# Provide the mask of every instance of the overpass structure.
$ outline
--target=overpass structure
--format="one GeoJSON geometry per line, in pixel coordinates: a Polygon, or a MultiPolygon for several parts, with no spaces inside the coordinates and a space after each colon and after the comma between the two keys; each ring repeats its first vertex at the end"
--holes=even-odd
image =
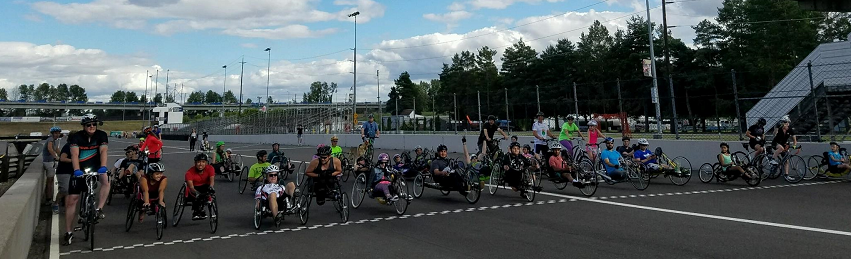
{"type": "MultiPolygon", "coordinates": [[[[123,102],[42,102],[0,101],[0,109],[75,109],[88,110],[93,109],[116,110],[141,110],[152,109],[157,106],[153,103],[123,102]]],[[[352,105],[349,103],[344,103],[339,102],[335,103],[284,103],[262,104],[242,104],[242,108],[259,108],[266,105],[268,109],[300,109],[323,108],[331,108],[340,107],[343,105],[352,105]]],[[[213,103],[185,103],[180,105],[183,111],[199,110],[203,111],[227,109],[228,110],[235,110],[239,108],[241,104],[233,103],[229,104],[213,103]]],[[[380,104],[376,102],[358,102],[356,106],[363,107],[374,107],[380,104]]],[[[159,106],[165,106],[161,103],[159,106]]]]}

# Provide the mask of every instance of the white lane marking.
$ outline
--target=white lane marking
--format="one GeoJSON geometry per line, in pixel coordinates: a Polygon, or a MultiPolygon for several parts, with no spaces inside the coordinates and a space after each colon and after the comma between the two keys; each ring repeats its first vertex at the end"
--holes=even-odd
{"type": "Polygon", "coordinates": [[[838,180],[832,181],[817,182],[807,183],[791,184],[755,187],[746,187],[730,189],[703,190],[699,191],[680,192],[672,193],[644,194],[627,195],[604,197],[592,197],[589,199],[620,199],[642,197],[673,196],[678,195],[705,194],[719,192],[726,192],[741,191],[752,190],[756,188],[761,189],[779,188],[808,186],[813,185],[821,185],[848,182],[850,181],[838,180]]]}
{"type": "MultiPolygon", "coordinates": [[[[59,252],[60,231],[59,230],[59,220],[60,216],[64,216],[64,214],[58,215],[60,214],[56,214],[51,216],[51,231],[50,233],[51,239],[49,251],[49,259],[58,259],[60,255],[59,252]]],[[[58,192],[58,180],[54,177],[54,193],[53,195],[55,199],[58,192]]]]}

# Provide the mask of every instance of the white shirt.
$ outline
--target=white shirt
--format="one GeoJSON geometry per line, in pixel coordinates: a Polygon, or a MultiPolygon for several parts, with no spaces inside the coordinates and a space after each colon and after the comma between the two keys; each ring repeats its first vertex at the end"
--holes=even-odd
{"type": "Polygon", "coordinates": [[[255,194],[255,198],[263,198],[265,199],[268,195],[269,194],[273,193],[277,193],[278,198],[284,194],[284,187],[276,183],[272,183],[270,184],[266,184],[258,188],[255,194]]]}
{"type": "MultiPolygon", "coordinates": [[[[541,138],[547,138],[547,132],[549,129],[549,125],[548,125],[545,120],[540,123],[536,120],[533,125],[532,129],[533,131],[538,133],[541,138]]],[[[538,139],[534,139],[536,145],[547,145],[546,141],[538,139]]]]}

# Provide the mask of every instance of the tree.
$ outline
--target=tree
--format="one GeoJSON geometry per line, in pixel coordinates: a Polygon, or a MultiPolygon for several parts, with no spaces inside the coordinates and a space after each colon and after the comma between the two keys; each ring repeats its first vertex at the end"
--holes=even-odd
{"type": "Polygon", "coordinates": [[[386,106],[387,111],[391,111],[394,114],[399,114],[402,110],[414,108],[415,102],[421,105],[417,105],[416,111],[423,111],[425,106],[427,105],[418,85],[412,82],[410,78],[410,74],[406,71],[401,73],[398,79],[394,80],[394,86],[389,94],[389,100],[386,106]],[[396,110],[396,103],[399,99],[399,111],[396,110]]]}
{"type": "Polygon", "coordinates": [[[70,94],[67,84],[63,83],[58,85],[57,85],[51,95],[51,100],[56,101],[69,100],[70,94]]]}
{"type": "Polygon", "coordinates": [[[166,95],[165,100],[166,103],[173,103],[175,102],[174,95],[166,95]]]}
{"type": "Polygon", "coordinates": [[[186,102],[191,103],[201,103],[205,102],[205,96],[203,92],[199,91],[195,91],[190,94],[186,102]]]}
{"type": "Polygon", "coordinates": [[[126,97],[127,93],[121,90],[118,90],[114,92],[110,98],[109,102],[125,102],[126,97]]]}
{"type": "Polygon", "coordinates": [[[49,99],[50,94],[52,86],[47,83],[42,83],[37,87],[36,87],[34,92],[32,94],[32,99],[36,101],[45,100],[49,99]]]}
{"type": "Polygon", "coordinates": [[[69,93],[71,98],[71,101],[80,101],[87,102],[88,98],[85,89],[75,84],[76,85],[71,85],[69,89],[69,93]]]}
{"type": "Polygon", "coordinates": [[[161,104],[163,100],[162,94],[161,93],[157,93],[154,98],[153,100],[155,104],[161,104]]]}
{"type": "Polygon", "coordinates": [[[209,89],[205,96],[205,100],[204,102],[210,104],[208,103],[213,103],[222,102],[222,97],[217,93],[209,89]]]}
{"type": "MultiPolygon", "coordinates": [[[[224,103],[232,104],[233,103],[238,103],[237,99],[233,92],[229,90],[224,94],[224,103]]],[[[209,92],[208,93],[209,95],[209,92]]]]}
{"type": "Polygon", "coordinates": [[[0,100],[6,100],[8,99],[7,95],[7,92],[5,88],[0,88],[0,100]]]}
{"type": "Polygon", "coordinates": [[[125,92],[125,101],[128,102],[139,102],[139,98],[138,98],[136,93],[135,92],[131,92],[127,91],[129,92],[125,92]]]}
{"type": "Polygon", "coordinates": [[[142,94],[139,100],[139,102],[143,103],[147,103],[148,101],[148,100],[145,94],[142,94]]]}
{"type": "Polygon", "coordinates": [[[303,101],[310,103],[322,103],[331,102],[332,96],[335,91],[336,93],[337,84],[333,82],[331,84],[324,82],[316,81],[311,84],[309,93],[303,93],[303,101]]]}
{"type": "Polygon", "coordinates": [[[244,103],[248,104],[252,104],[252,102],[253,102],[251,98],[247,98],[246,102],[244,103]]]}

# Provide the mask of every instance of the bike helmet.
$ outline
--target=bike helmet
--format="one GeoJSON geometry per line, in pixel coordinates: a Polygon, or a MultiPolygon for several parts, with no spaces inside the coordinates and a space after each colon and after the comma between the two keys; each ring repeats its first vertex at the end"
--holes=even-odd
{"type": "Polygon", "coordinates": [[[233,151],[232,152],[231,148],[227,148],[226,151],[228,153],[232,153],[233,151]]]}
{"type": "Polygon", "coordinates": [[[558,143],[555,142],[550,145],[550,149],[556,149],[560,150],[562,149],[562,145],[558,143]]]}
{"type": "Polygon", "coordinates": [[[726,147],[730,148],[729,146],[726,142],[722,142],[721,144],[720,142],[720,148],[722,147],[726,147]]]}
{"type": "Polygon", "coordinates": [[[643,145],[649,145],[649,144],[648,140],[644,138],[640,138],[638,141],[638,144],[643,145]]]}
{"type": "Polygon", "coordinates": [[[780,121],[783,123],[784,123],[790,122],[790,117],[787,115],[785,115],[781,117],[780,121]]]}
{"type": "Polygon", "coordinates": [[[615,140],[611,137],[606,137],[605,140],[606,143],[613,143],[614,141],[615,140]]]}
{"type": "Polygon", "coordinates": [[[51,132],[49,133],[60,132],[61,132],[61,128],[57,126],[52,126],[54,127],[51,127],[49,131],[51,132]]]}
{"type": "Polygon", "coordinates": [[[545,114],[541,111],[540,111],[536,114],[537,118],[539,116],[544,116],[545,114]]]}
{"type": "Polygon", "coordinates": [[[591,120],[589,120],[587,124],[589,126],[597,126],[597,121],[593,119],[591,120]]]}
{"type": "Polygon", "coordinates": [[[124,149],[126,152],[129,151],[138,151],[138,147],[136,145],[133,145],[129,146],[124,149]]]}
{"type": "Polygon", "coordinates": [[[140,142],[144,142],[145,140],[144,136],[143,138],[139,138],[140,142]]]}
{"type": "Polygon", "coordinates": [[[631,140],[630,137],[627,136],[623,136],[622,139],[622,141],[630,141],[631,140]]]}
{"type": "Polygon", "coordinates": [[[525,144],[521,147],[528,150],[532,150],[530,145],[526,144],[525,144]]]}
{"type": "Polygon", "coordinates": [[[338,141],[339,140],[337,136],[332,136],[330,140],[333,142],[334,141],[338,141]]]}
{"type": "Polygon", "coordinates": [[[152,134],[152,128],[149,126],[150,127],[146,127],[143,129],[143,133],[147,135],[148,134],[152,134]]]}
{"type": "Polygon", "coordinates": [[[222,141],[220,141],[216,143],[216,148],[218,148],[225,145],[226,144],[222,141]]]}
{"type": "Polygon", "coordinates": [[[760,125],[765,126],[766,124],[766,119],[762,117],[760,118],[759,118],[757,123],[760,125]]]}
{"type": "Polygon", "coordinates": [[[395,154],[393,157],[394,161],[396,158],[401,158],[401,155],[399,154],[395,154]]]}
{"type": "Polygon", "coordinates": [[[265,157],[267,155],[267,151],[263,150],[261,150],[256,153],[256,157],[265,157]]]}
{"type": "Polygon", "coordinates": [[[266,173],[277,172],[281,171],[280,170],[278,166],[273,164],[265,168],[266,173]]]}
{"type": "Polygon", "coordinates": [[[81,121],[81,125],[84,125],[89,123],[96,122],[99,124],[97,125],[103,125],[103,122],[98,119],[98,117],[92,114],[88,114],[84,116],[81,121]]]}
{"type": "Polygon", "coordinates": [[[164,172],[165,170],[165,168],[163,164],[158,162],[159,163],[152,163],[148,164],[148,174],[152,174],[155,172],[164,172]]]}
{"type": "Polygon", "coordinates": [[[276,142],[277,143],[273,143],[272,145],[273,147],[276,146],[280,146],[280,144],[276,142]]]}
{"type": "Polygon", "coordinates": [[[197,162],[203,160],[209,162],[209,157],[204,153],[199,153],[194,157],[194,161],[197,162]]]}
{"type": "Polygon", "coordinates": [[[389,155],[386,153],[382,153],[378,155],[378,161],[383,163],[387,163],[389,160],[389,155]]]}
{"type": "Polygon", "coordinates": [[[331,148],[322,144],[320,144],[317,149],[317,156],[326,156],[331,154],[331,148]]]}
{"type": "Polygon", "coordinates": [[[568,116],[564,119],[567,121],[573,121],[574,119],[574,117],[572,116],[568,116]]]}
{"type": "Polygon", "coordinates": [[[443,151],[447,151],[447,146],[443,144],[439,144],[437,147],[436,151],[438,152],[443,151]]]}
{"type": "Polygon", "coordinates": [[[422,146],[418,145],[415,147],[415,150],[419,150],[422,149],[422,146]]]}
{"type": "Polygon", "coordinates": [[[509,147],[510,148],[515,147],[519,147],[520,149],[520,144],[517,142],[512,142],[509,147]]]}
{"type": "Polygon", "coordinates": [[[488,120],[497,120],[497,117],[493,115],[489,115],[488,118],[488,120]]]}

